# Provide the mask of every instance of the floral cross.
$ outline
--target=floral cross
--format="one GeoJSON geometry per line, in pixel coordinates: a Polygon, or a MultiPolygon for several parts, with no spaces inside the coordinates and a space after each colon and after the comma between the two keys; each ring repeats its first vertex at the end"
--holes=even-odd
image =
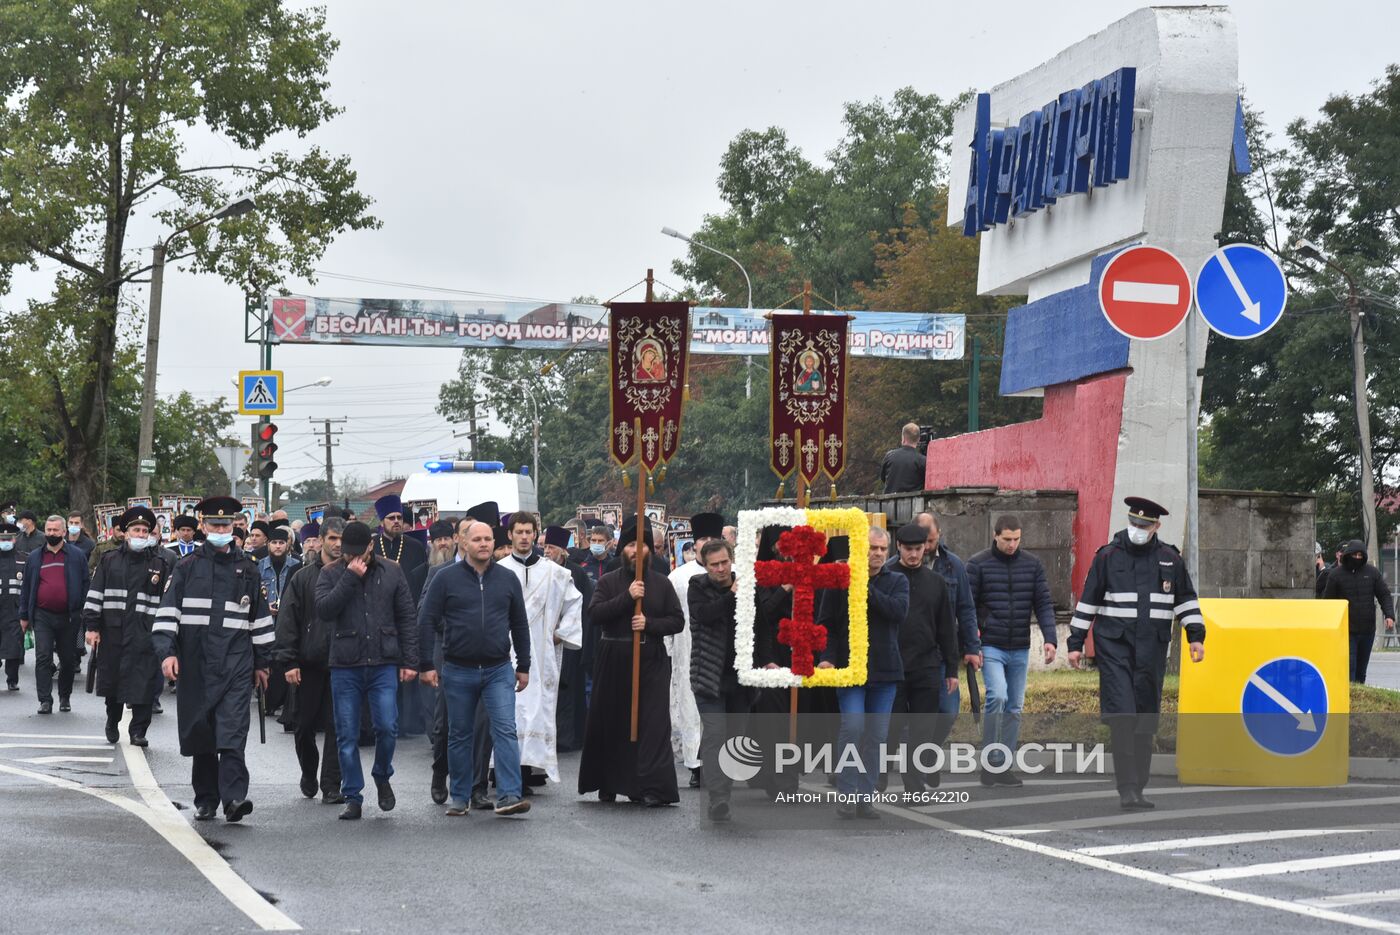
{"type": "Polygon", "coordinates": [[[827,535],[809,526],[802,525],[782,533],[778,539],[777,551],[792,561],[760,561],[755,563],[755,576],[758,584],[767,587],[792,585],[792,617],[780,620],[778,640],[792,649],[791,671],[794,675],[811,676],[815,670],[815,653],[827,647],[827,629],[814,621],[814,591],[819,588],[847,589],[850,585],[850,565],[841,563],[822,565],[817,563],[827,550],[827,535]]]}

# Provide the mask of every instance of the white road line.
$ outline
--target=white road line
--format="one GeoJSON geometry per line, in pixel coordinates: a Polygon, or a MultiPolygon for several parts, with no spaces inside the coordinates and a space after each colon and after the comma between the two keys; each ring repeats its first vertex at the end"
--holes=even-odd
{"type": "MultiPolygon", "coordinates": [[[[1400,796],[1365,798],[1346,798],[1301,802],[1280,802],[1183,809],[1160,809],[1154,812],[1145,812],[1103,815],[1098,817],[1036,824],[1037,828],[1059,831],[1097,829],[1105,827],[1140,824],[1200,817],[1211,817],[1289,811],[1301,811],[1323,808],[1349,808],[1355,806],[1400,804],[1400,796]]],[[[999,834],[1013,834],[1015,829],[994,829],[999,834]]],[[[1162,792],[1171,790],[1158,790],[1154,798],[1162,792]]]]}
{"type": "MultiPolygon", "coordinates": [[[[156,781],[142,750],[123,740],[120,746],[129,773],[135,788],[147,805],[147,823],[193,864],[231,903],[265,931],[296,931],[302,928],[269,902],[250,885],[235,873],[226,861],[215,852],[178,811],[156,781]]],[[[130,710],[123,720],[123,736],[129,736],[130,710]]]]}
{"type": "Polygon", "coordinates": [[[965,837],[983,840],[1174,889],[1181,890],[1302,916],[1396,935],[1400,935],[1400,924],[1340,912],[1333,909],[1233,890],[1143,869],[1000,834],[961,828],[944,821],[894,806],[878,805],[880,810],[965,837]]]}
{"type": "Polygon", "coordinates": [[[35,733],[24,733],[0,732],[0,738],[20,738],[51,739],[79,741],[84,740],[92,740],[101,741],[106,739],[102,736],[96,735],[45,734],[35,733]]]}
{"type": "Polygon", "coordinates": [[[1343,854],[1241,866],[1225,867],[1174,874],[1181,879],[1205,882],[1220,880],[1247,879],[1256,877],[1289,874],[1326,869],[1400,861],[1400,849],[1359,853],[1343,854]]]}
{"type": "Polygon", "coordinates": [[[1179,300],[1180,288],[1177,284],[1127,281],[1114,281],[1112,288],[1112,297],[1114,301],[1169,305],[1175,305],[1179,300]]]}
{"type": "Polygon", "coordinates": [[[1381,902],[1387,902],[1400,901],[1400,889],[1387,890],[1335,895],[1310,899],[1298,900],[1300,904],[1325,907],[1330,906],[1342,906],[1363,905],[1381,902]]]}
{"type": "MultiPolygon", "coordinates": [[[[1116,792],[1102,788],[1095,790],[1022,796],[1010,796],[1003,798],[976,799],[965,803],[936,804],[918,806],[915,810],[936,814],[1005,807],[1009,808],[1094,800],[1116,801],[1116,792]]],[[[1206,794],[1269,791],[1256,787],[1215,787],[1184,786],[1151,789],[1152,796],[1187,794],[1206,794]]]]}
{"type": "Polygon", "coordinates": [[[1298,829],[1214,835],[1172,839],[1126,844],[1077,848],[1074,852],[1092,856],[1110,856],[1204,847],[1223,846],[1278,840],[1344,834],[1368,833],[1370,829],[1360,828],[1339,829],[1298,829]]]}
{"type": "Polygon", "coordinates": [[[114,757],[74,756],[63,756],[45,756],[19,759],[19,762],[35,764],[50,764],[70,762],[83,763],[99,763],[108,764],[113,762],[114,757]]]}
{"type": "Polygon", "coordinates": [[[69,750],[105,750],[111,752],[112,744],[67,744],[45,743],[0,743],[0,749],[46,749],[69,750]]]}

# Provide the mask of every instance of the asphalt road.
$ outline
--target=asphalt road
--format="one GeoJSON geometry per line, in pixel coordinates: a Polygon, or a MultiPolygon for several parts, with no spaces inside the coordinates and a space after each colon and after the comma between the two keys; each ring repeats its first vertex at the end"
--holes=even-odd
{"type": "Polygon", "coordinates": [[[0,692],[0,869],[0,932],[250,932],[294,926],[313,932],[561,931],[715,932],[967,929],[996,932],[1137,932],[1149,930],[1309,933],[1368,929],[1400,933],[1400,889],[1392,881],[1400,859],[1400,783],[1355,784],[1341,789],[1252,790],[1193,788],[1154,782],[1155,812],[1122,814],[1106,781],[1031,781],[1021,790],[985,790],[973,783],[944,784],[966,802],[882,807],[882,821],[815,821],[805,830],[783,830],[759,791],[736,791],[736,820],[717,827],[704,818],[703,793],[684,788],[679,807],[657,810],[585,800],[573,793],[578,754],[564,755],[564,783],[545,789],[527,817],[446,819],[428,798],[429,752],[425,738],[404,738],[396,758],[398,807],[386,815],[368,803],[361,823],[338,822],[335,808],[300,797],[290,737],[271,721],[267,744],[248,747],[255,812],[240,825],[189,822],[188,762],[176,750],[173,697],[152,727],[148,752],[103,742],[101,700],[78,694],[73,713],[38,716],[29,665],[19,693],[0,692]]]}

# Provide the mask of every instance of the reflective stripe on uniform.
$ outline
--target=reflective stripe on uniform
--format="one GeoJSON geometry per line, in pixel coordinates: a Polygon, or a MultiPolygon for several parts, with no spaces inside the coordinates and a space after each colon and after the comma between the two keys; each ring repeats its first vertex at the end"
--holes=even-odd
{"type": "Polygon", "coordinates": [[[182,606],[188,608],[207,609],[212,608],[212,599],[208,598],[188,597],[182,598],[182,606]]]}
{"type": "Polygon", "coordinates": [[[210,617],[206,615],[183,614],[179,620],[179,625],[204,626],[210,625],[210,617]]]}
{"type": "Polygon", "coordinates": [[[1198,600],[1193,599],[1181,603],[1175,607],[1175,611],[1179,614],[1195,610],[1199,610],[1199,604],[1198,600]]]}
{"type": "Polygon", "coordinates": [[[1080,614],[1085,614],[1091,616],[1100,612],[1100,607],[1082,601],[1077,604],[1075,613],[1080,614]]]}
{"type": "Polygon", "coordinates": [[[1138,595],[1134,592],[1109,592],[1104,595],[1105,600],[1123,603],[1136,603],[1138,599],[1138,595]]]}
{"type": "Polygon", "coordinates": [[[1154,592],[1149,595],[1151,602],[1158,603],[1171,604],[1175,599],[1174,595],[1158,592],[1154,592]]]}
{"type": "Polygon", "coordinates": [[[254,634],[252,637],[252,643],[259,645],[265,644],[271,642],[275,639],[275,633],[269,630],[265,632],[254,634]]]}

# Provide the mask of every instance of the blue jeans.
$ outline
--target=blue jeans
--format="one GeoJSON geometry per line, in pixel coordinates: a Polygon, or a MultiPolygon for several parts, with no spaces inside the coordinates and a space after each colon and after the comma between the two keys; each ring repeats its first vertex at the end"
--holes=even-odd
{"type": "Polygon", "coordinates": [[[509,661],[491,667],[459,666],[449,662],[443,664],[440,674],[447,712],[447,750],[450,800],[455,803],[469,802],[473,781],[473,756],[474,722],[479,701],[484,703],[490,723],[494,752],[496,784],[499,798],[520,797],[522,793],[520,757],[515,718],[515,673],[509,661]]]}
{"type": "Polygon", "coordinates": [[[341,793],[348,801],[363,802],[364,779],[357,742],[360,730],[362,703],[367,699],[375,735],[375,756],[371,774],[377,782],[387,782],[393,774],[392,759],[395,749],[398,725],[397,701],[398,667],[394,665],[339,667],[331,669],[331,686],[337,741],[337,752],[342,776],[341,793]]]}
{"type": "MultiPolygon", "coordinates": [[[[939,713],[947,715],[958,715],[960,708],[960,689],[956,687],[949,691],[945,682],[939,685],[939,713]]],[[[962,678],[958,664],[944,665],[943,677],[945,680],[951,678],[962,678]]]]}
{"type": "Polygon", "coordinates": [[[894,682],[872,682],[862,686],[837,689],[840,718],[836,756],[838,764],[850,746],[855,746],[862,767],[859,771],[853,766],[838,770],[837,787],[843,793],[874,794],[880,773],[879,747],[887,740],[891,712],[898,684],[894,682]]]}
{"type": "MultiPolygon", "coordinates": [[[[994,743],[1002,743],[1015,752],[1018,739],[1027,678],[1029,649],[1004,649],[983,645],[984,664],[982,671],[985,694],[983,742],[984,747],[994,743]]],[[[998,751],[987,756],[992,765],[1002,765],[1004,756],[998,751]]]]}

